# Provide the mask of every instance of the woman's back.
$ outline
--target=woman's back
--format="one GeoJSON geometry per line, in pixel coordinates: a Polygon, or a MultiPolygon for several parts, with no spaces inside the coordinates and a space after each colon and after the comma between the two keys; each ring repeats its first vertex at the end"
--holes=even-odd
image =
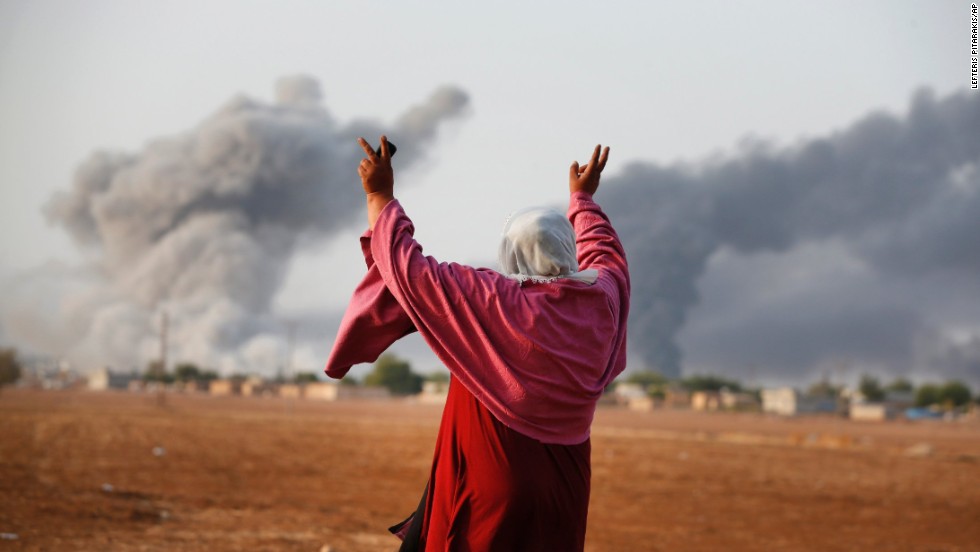
{"type": "Polygon", "coordinates": [[[617,235],[592,197],[581,192],[570,199],[569,218],[574,226],[580,267],[598,272],[593,284],[569,279],[517,280],[488,269],[478,269],[454,263],[442,263],[423,254],[421,245],[413,239],[414,226],[397,199],[388,203],[379,214],[373,230],[361,239],[369,272],[352,299],[326,370],[333,378],[344,374],[351,364],[367,355],[379,354],[405,332],[417,330],[453,375],[505,425],[546,443],[573,444],[587,440],[595,406],[606,386],[624,369],[626,357],[626,319],[628,315],[629,279],[625,256],[617,235]],[[369,332],[361,326],[385,319],[385,326],[398,331],[369,332]]]}

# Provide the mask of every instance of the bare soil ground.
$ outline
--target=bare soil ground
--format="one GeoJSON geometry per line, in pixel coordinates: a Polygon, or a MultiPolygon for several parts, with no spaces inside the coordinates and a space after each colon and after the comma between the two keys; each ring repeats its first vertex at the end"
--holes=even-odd
{"type": "MultiPolygon", "coordinates": [[[[355,552],[397,550],[397,541],[384,530],[414,510],[427,475],[441,408],[398,401],[325,403],[301,400],[118,393],[5,390],[0,397],[0,537],[0,550],[227,551],[250,550],[355,552]]],[[[709,414],[678,411],[634,412],[603,407],[597,414],[593,438],[593,485],[587,549],[591,551],[809,550],[980,551],[980,422],[857,423],[833,418],[780,419],[753,414],[709,414]]]]}

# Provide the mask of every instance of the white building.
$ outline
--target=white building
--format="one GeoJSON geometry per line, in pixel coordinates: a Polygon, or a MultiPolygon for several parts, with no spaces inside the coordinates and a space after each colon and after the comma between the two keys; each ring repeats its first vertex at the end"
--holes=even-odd
{"type": "Polygon", "coordinates": [[[849,409],[849,418],[856,421],[883,421],[893,417],[895,413],[889,406],[884,403],[873,403],[862,402],[858,403],[851,403],[849,409]]]}
{"type": "Polygon", "coordinates": [[[107,390],[112,389],[125,390],[129,389],[131,382],[139,380],[138,376],[133,374],[124,374],[113,372],[106,367],[97,370],[90,374],[87,379],[87,387],[91,390],[107,390]]]}
{"type": "Polygon", "coordinates": [[[427,404],[444,404],[448,397],[449,382],[433,381],[424,381],[422,387],[422,391],[417,397],[420,403],[427,404]]]}
{"type": "Polygon", "coordinates": [[[829,413],[835,412],[837,408],[837,400],[831,397],[811,397],[803,395],[794,388],[784,387],[785,388],[765,389],[761,390],[763,412],[789,416],[799,414],[824,412],[829,413]]]}

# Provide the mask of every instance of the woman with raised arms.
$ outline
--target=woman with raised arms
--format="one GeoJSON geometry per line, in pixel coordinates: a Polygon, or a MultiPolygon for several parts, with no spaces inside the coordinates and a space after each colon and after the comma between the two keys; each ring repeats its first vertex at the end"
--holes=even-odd
{"type": "Polygon", "coordinates": [[[567,216],[553,210],[536,208],[517,212],[506,222],[499,251],[500,271],[441,262],[424,255],[420,244],[413,239],[414,225],[394,195],[394,181],[388,142],[382,135],[378,152],[360,138],[365,155],[358,170],[366,196],[369,228],[360,240],[368,271],[350,301],[325,370],[333,378],[342,378],[354,363],[372,362],[400,337],[417,330],[452,375],[428,482],[417,512],[390,530],[403,539],[401,550],[534,551],[581,551],[584,547],[590,488],[590,426],[602,391],[625,367],[630,284],[625,252],[608,219],[593,199],[610,151],[597,145],[587,165],[571,164],[569,179],[570,198],[567,216]]]}

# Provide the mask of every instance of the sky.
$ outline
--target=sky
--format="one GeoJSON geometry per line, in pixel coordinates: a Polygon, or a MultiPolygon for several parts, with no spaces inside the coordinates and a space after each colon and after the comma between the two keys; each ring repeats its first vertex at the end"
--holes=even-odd
{"type": "MultiPolygon", "coordinates": [[[[761,159],[791,165],[805,147],[825,139],[842,149],[862,135],[861,121],[881,113],[902,125],[921,89],[930,89],[934,104],[954,113],[949,97],[978,98],[969,87],[969,2],[721,2],[495,3],[480,7],[450,2],[357,3],[224,1],[151,3],[0,1],[0,278],[7,290],[0,309],[0,342],[72,358],[84,369],[100,362],[98,351],[140,343],[135,359],[104,360],[114,364],[143,362],[152,355],[156,301],[165,296],[191,336],[205,319],[224,342],[216,353],[202,343],[186,353],[227,371],[238,363],[261,371],[282,360],[287,325],[296,327],[295,369],[318,370],[329,350],[336,321],[363,269],[357,238],[366,225],[344,186],[358,190],[355,161],[345,168],[354,131],[387,132],[404,149],[396,159],[396,193],[417,225],[417,238],[435,258],[485,265],[493,261],[502,221],[510,211],[529,205],[560,205],[565,201],[567,166],[600,142],[613,148],[605,176],[610,200],[632,221],[630,193],[646,196],[649,179],[761,159]],[[209,274],[199,291],[246,266],[261,272],[251,304],[225,289],[212,296],[135,286],[167,272],[159,259],[178,239],[146,238],[150,261],[118,241],[85,240],[80,219],[51,207],[53,197],[91,179],[96,164],[105,174],[135,174],[151,184],[163,170],[201,161],[166,149],[189,148],[227,127],[262,137],[298,132],[326,144],[321,154],[337,162],[308,168],[331,182],[323,219],[275,227],[286,235],[240,229],[232,218],[195,226],[238,237],[254,258],[209,274]],[[215,315],[215,297],[228,309],[215,315]]],[[[672,316],[647,320],[670,361],[649,350],[633,355],[632,368],[710,372],[774,383],[799,383],[828,372],[852,379],[860,371],[922,378],[954,376],[980,383],[980,301],[970,295],[971,267],[925,276],[868,262],[871,234],[890,231],[885,225],[854,225],[852,233],[802,232],[789,244],[751,248],[714,236],[683,277],[694,299],[675,296],[675,288],[650,288],[650,298],[667,294],[672,316]],[[893,275],[874,303],[860,304],[858,313],[816,307],[866,293],[883,276],[893,275]],[[841,319],[856,320],[853,335],[869,335],[860,347],[830,334],[841,319]],[[806,344],[810,354],[790,354],[775,345],[805,341],[812,334],[830,337],[806,344]],[[902,331],[875,333],[880,320],[908,320],[902,331]],[[924,350],[946,350],[957,362],[921,360],[924,350]],[[773,331],[801,312],[815,312],[781,334],[773,331]],[[781,297],[759,300],[759,287],[788,289],[781,297]],[[908,293],[927,298],[909,303],[908,293]]],[[[438,364],[417,338],[395,346],[425,372],[438,364]]],[[[936,179],[957,168],[967,192],[977,187],[969,151],[956,167],[937,167],[936,179]]],[[[690,184],[714,202],[724,182],[690,184]]],[[[718,218],[700,218],[680,208],[685,224],[719,226],[718,218]]],[[[642,250],[644,227],[623,238],[642,250]]],[[[972,254],[967,236],[948,236],[972,254]]],[[[262,138],[258,152],[275,146],[262,138]]],[[[194,177],[209,185],[204,169],[194,177]]]]}

